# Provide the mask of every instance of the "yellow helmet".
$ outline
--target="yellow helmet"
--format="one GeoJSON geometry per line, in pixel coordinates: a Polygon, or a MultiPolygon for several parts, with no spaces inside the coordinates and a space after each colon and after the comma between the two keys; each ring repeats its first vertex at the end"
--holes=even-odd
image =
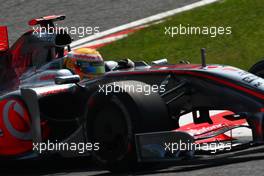
{"type": "Polygon", "coordinates": [[[105,72],[104,60],[98,51],[94,49],[88,48],[80,48],[70,52],[65,56],[64,63],[65,68],[69,69],[70,70],[74,73],[80,75],[81,79],[85,78],[92,79],[97,76],[104,74],[105,72]]]}

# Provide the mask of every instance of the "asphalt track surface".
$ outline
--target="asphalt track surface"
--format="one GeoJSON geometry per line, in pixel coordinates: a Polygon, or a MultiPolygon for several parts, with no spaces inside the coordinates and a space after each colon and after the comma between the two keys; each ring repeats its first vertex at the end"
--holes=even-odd
{"type": "MultiPolygon", "coordinates": [[[[9,29],[9,34],[11,42],[14,42],[25,30],[30,28],[27,24],[28,21],[34,17],[38,17],[56,14],[64,14],[68,17],[65,21],[60,23],[61,26],[76,27],[85,27],[89,26],[94,27],[99,27],[100,31],[102,31],[124,24],[169,10],[171,10],[197,1],[199,0],[70,0],[30,0],[0,0],[1,7],[0,8],[0,25],[7,25],[9,29]]],[[[72,36],[76,38],[78,36],[72,36]]]]}
{"type": "MultiPolygon", "coordinates": [[[[9,37],[12,44],[25,30],[30,29],[26,24],[30,18],[53,14],[66,14],[67,20],[61,24],[65,26],[99,26],[101,31],[105,30],[130,22],[162,12],[189,4],[198,0],[85,0],[48,0],[44,1],[36,0],[0,0],[0,25],[7,25],[9,28],[9,37]]],[[[174,175],[181,176],[202,176],[206,175],[223,176],[235,175],[244,176],[253,175],[262,176],[264,171],[264,147],[259,147],[255,150],[250,149],[242,152],[234,152],[227,155],[213,156],[208,156],[200,157],[191,161],[184,161],[171,163],[161,164],[155,167],[148,167],[128,175],[155,175],[160,176],[166,175],[170,176],[174,175]]],[[[19,162],[0,162],[0,175],[29,175],[46,175],[87,176],[97,176],[112,175],[107,171],[99,169],[87,158],[81,158],[77,159],[53,159],[48,161],[36,162],[27,161],[19,162]]]]}
{"type": "MultiPolygon", "coordinates": [[[[233,152],[227,154],[204,156],[206,155],[199,156],[195,159],[168,163],[164,163],[154,166],[156,167],[147,166],[143,169],[123,175],[148,176],[152,175],[157,176],[203,176],[207,175],[212,176],[248,176],[250,175],[263,176],[264,146],[259,146],[259,147],[247,149],[246,150],[233,152]]],[[[35,176],[33,175],[50,176],[107,176],[116,175],[104,170],[98,169],[89,159],[83,158],[76,159],[52,159],[47,161],[37,162],[32,161],[14,162],[2,162],[0,168],[0,175],[20,175],[35,176]]]]}

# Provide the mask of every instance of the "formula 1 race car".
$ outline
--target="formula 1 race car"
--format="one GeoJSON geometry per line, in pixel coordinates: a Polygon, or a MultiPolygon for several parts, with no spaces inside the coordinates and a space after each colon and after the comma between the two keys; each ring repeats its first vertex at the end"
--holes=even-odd
{"type": "MultiPolygon", "coordinates": [[[[113,171],[123,171],[130,169],[138,163],[174,160],[181,158],[191,158],[199,152],[228,152],[248,144],[252,147],[262,143],[264,139],[264,115],[264,79],[240,69],[234,67],[222,65],[206,65],[204,49],[202,52],[202,64],[169,64],[164,60],[159,60],[147,65],[144,61],[133,62],[132,66],[126,67],[118,62],[110,61],[105,62],[106,73],[91,80],[80,80],[79,76],[66,69],[58,69],[50,67],[59,62],[65,53],[64,48],[70,49],[71,38],[67,33],[59,34],[51,34],[47,32],[41,36],[31,31],[25,33],[10,49],[8,45],[7,28],[1,26],[0,51],[0,151],[1,159],[39,159],[58,154],[64,157],[91,156],[99,164],[113,171]],[[242,128],[248,130],[247,136],[253,137],[245,142],[244,138],[240,141],[233,135],[233,131],[242,128]]],[[[50,16],[31,20],[30,25],[40,25],[45,28],[49,25],[54,26],[53,21],[64,20],[65,16],[50,16]]]]}

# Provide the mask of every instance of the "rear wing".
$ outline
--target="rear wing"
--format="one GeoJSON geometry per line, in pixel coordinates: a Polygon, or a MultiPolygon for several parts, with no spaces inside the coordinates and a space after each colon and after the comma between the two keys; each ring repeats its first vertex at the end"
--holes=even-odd
{"type": "Polygon", "coordinates": [[[47,27],[49,25],[50,27],[54,27],[54,22],[63,20],[67,17],[64,15],[49,15],[51,16],[47,16],[33,19],[28,22],[29,25],[31,26],[40,25],[44,27],[47,27]]]}
{"type": "Polygon", "coordinates": [[[8,35],[7,26],[0,26],[0,52],[5,51],[9,49],[9,44],[8,35]]]}

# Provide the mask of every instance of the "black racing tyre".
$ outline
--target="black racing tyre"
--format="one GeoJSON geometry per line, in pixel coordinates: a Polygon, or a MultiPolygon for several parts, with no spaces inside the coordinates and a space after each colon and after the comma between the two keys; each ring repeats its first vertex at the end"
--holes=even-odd
{"type": "MultiPolygon", "coordinates": [[[[93,159],[100,165],[107,169],[111,170],[113,172],[123,172],[135,169],[137,165],[137,159],[134,134],[139,133],[163,131],[167,131],[172,129],[172,124],[168,115],[168,111],[165,103],[158,93],[151,92],[149,95],[145,95],[144,92],[133,92],[125,91],[120,93],[113,93],[106,95],[101,93],[97,93],[89,99],[88,104],[87,123],[88,139],[93,143],[99,143],[99,150],[92,152],[93,159]]],[[[118,82],[117,81],[115,86],[126,85],[135,86],[139,85],[144,86],[150,86],[144,83],[136,81],[122,81],[118,82]]],[[[114,84],[108,84],[112,86],[114,84]]]]}
{"type": "Polygon", "coordinates": [[[262,60],[258,62],[249,69],[249,72],[254,74],[260,77],[264,78],[264,60],[262,60]]]}

